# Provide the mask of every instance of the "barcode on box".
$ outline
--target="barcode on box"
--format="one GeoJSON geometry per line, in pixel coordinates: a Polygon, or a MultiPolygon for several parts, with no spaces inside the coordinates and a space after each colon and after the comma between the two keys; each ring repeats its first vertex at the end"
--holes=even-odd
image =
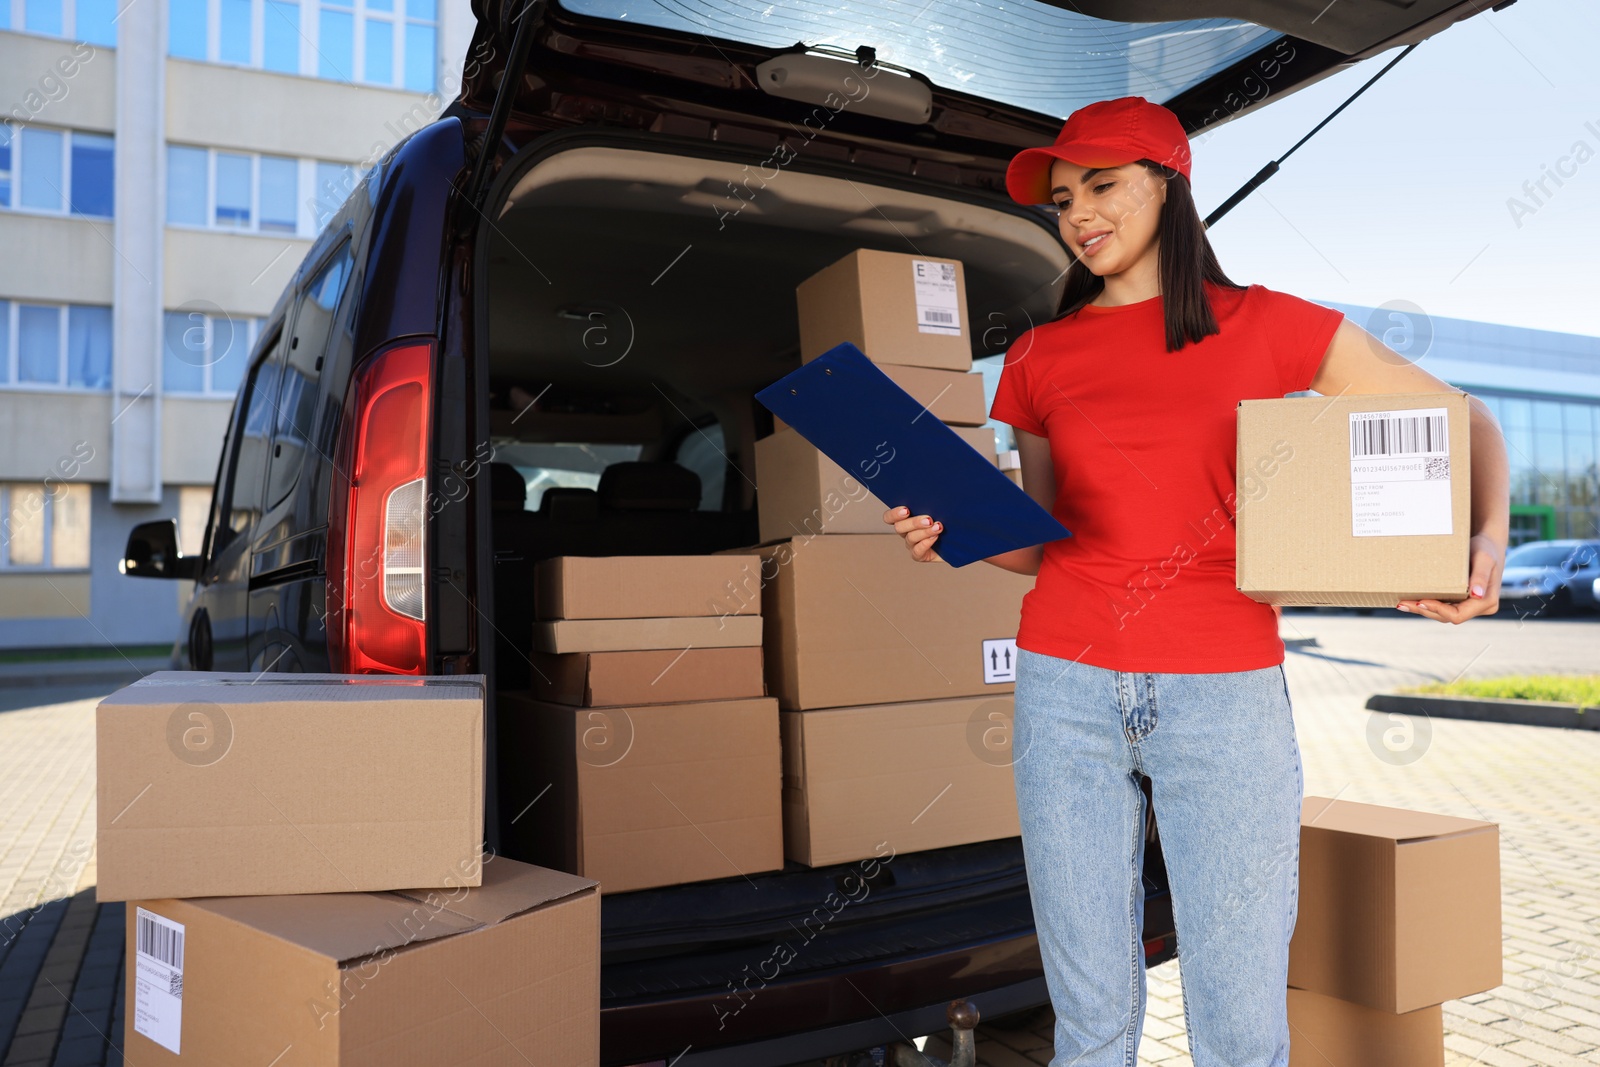
{"type": "Polygon", "coordinates": [[[1389,412],[1354,413],[1350,417],[1351,459],[1374,456],[1438,455],[1448,453],[1447,420],[1446,414],[1406,415],[1389,412]]]}
{"type": "Polygon", "coordinates": [[[136,934],[136,951],[181,971],[183,966],[184,935],[182,929],[161,923],[147,913],[140,913],[137,919],[136,934]]]}
{"type": "Polygon", "coordinates": [[[955,317],[951,312],[934,309],[924,309],[923,318],[928,321],[948,324],[955,322],[955,317]]]}

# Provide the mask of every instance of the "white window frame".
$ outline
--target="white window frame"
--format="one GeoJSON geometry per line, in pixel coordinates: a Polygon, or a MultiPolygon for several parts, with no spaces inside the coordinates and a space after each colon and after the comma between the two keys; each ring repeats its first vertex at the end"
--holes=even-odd
{"type": "MultiPolygon", "coordinates": [[[[60,35],[25,29],[27,0],[0,0],[10,11],[10,29],[3,32],[12,32],[53,39],[63,39],[82,40],[77,33],[76,20],[77,0],[57,0],[62,9],[62,31],[60,35]]],[[[105,45],[97,45],[93,47],[113,47],[105,45]]]]}
{"type": "MultiPolygon", "coordinates": [[[[166,314],[179,313],[180,309],[164,309],[162,319],[162,337],[163,353],[160,391],[162,395],[185,398],[212,399],[232,399],[237,393],[238,385],[225,390],[215,389],[212,372],[217,363],[209,359],[200,369],[202,373],[202,387],[200,391],[195,391],[169,388],[164,379],[165,362],[164,355],[166,319],[166,314]]],[[[245,329],[246,337],[241,358],[248,361],[266,321],[264,317],[237,315],[223,316],[245,329]]],[[[214,341],[216,316],[203,315],[207,354],[209,357],[214,341]]],[[[240,379],[241,383],[248,374],[248,368],[240,379]]]]}
{"type": "Polygon", "coordinates": [[[298,157],[285,157],[275,153],[255,153],[168,141],[170,147],[197,149],[206,153],[204,223],[199,224],[167,220],[164,225],[174,229],[223,233],[278,239],[314,239],[324,225],[317,220],[317,207],[321,193],[317,183],[318,163],[349,168],[354,177],[346,197],[360,184],[365,174],[359,162],[346,162],[298,157]],[[296,163],[295,212],[295,230],[291,232],[261,228],[261,160],[264,155],[293,159],[296,163]],[[248,157],[250,161],[250,224],[247,228],[225,225],[216,221],[218,156],[223,153],[248,157]]]}
{"type": "MultiPolygon", "coordinates": [[[[9,532],[0,531],[0,573],[17,574],[36,573],[88,573],[89,567],[59,567],[54,564],[53,538],[56,497],[45,483],[0,481],[0,522],[8,521],[11,511],[12,496],[19,488],[30,492],[36,489],[42,494],[43,504],[42,540],[43,562],[39,564],[15,564],[10,561],[12,537],[9,532]]],[[[90,540],[90,554],[92,563],[93,491],[90,485],[90,519],[88,533],[90,540]]],[[[70,484],[89,485],[79,482],[70,484]]]]}
{"type": "MultiPolygon", "coordinates": [[[[7,122],[0,124],[6,126],[11,155],[10,168],[10,204],[0,204],[0,212],[55,218],[65,217],[95,220],[111,220],[115,217],[73,212],[71,195],[73,186],[72,159],[73,138],[79,133],[99,137],[110,137],[113,142],[113,160],[115,159],[116,141],[115,135],[97,131],[30,123],[19,125],[7,122]],[[63,188],[57,190],[60,198],[59,207],[54,209],[20,205],[24,157],[22,132],[30,127],[41,132],[61,133],[61,171],[63,188]]],[[[116,173],[113,166],[113,185],[116,173]]]]}
{"type": "MultiPolygon", "coordinates": [[[[7,365],[5,380],[0,382],[0,392],[64,393],[74,395],[102,395],[110,392],[110,387],[94,388],[68,385],[69,308],[75,305],[0,296],[0,300],[8,302],[6,321],[0,324],[0,329],[4,330],[7,342],[7,365]],[[20,324],[20,308],[25,305],[31,307],[55,308],[58,316],[57,380],[51,383],[18,381],[20,324]]],[[[110,355],[113,371],[115,366],[115,337],[110,355]]],[[[75,306],[104,308],[108,305],[80,304],[75,306]]]]}
{"type": "MultiPolygon", "coordinates": [[[[435,19],[416,18],[404,12],[405,0],[394,0],[392,11],[368,11],[366,0],[350,0],[349,6],[352,19],[352,53],[348,78],[326,78],[320,74],[320,14],[323,7],[322,0],[298,0],[300,38],[299,75],[350,84],[396,89],[405,92],[423,94],[438,89],[440,5],[435,3],[435,19]],[[430,28],[434,31],[433,82],[429,89],[416,90],[405,87],[405,40],[412,25],[430,28]],[[366,22],[369,17],[390,23],[394,29],[391,53],[391,79],[386,82],[369,81],[365,73],[366,22]]],[[[264,70],[265,0],[251,0],[250,58],[247,64],[221,60],[220,56],[222,0],[206,0],[206,62],[228,66],[264,70]]],[[[20,6],[25,0],[0,0],[20,6]]],[[[72,4],[76,0],[61,0],[72,4]]]]}

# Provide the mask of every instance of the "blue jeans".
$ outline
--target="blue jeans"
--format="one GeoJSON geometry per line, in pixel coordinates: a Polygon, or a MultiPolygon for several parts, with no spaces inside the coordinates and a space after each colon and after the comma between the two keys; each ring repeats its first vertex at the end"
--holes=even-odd
{"type": "Polygon", "coordinates": [[[1282,667],[1208,674],[1120,672],[1019,649],[1015,687],[1014,772],[1028,878],[1047,982],[1056,1015],[1054,1056],[1048,1067],[1135,1067],[1146,1002],[1142,874],[1148,814],[1140,776],[1151,778],[1156,827],[1171,887],[1189,1047],[1194,1067],[1287,1067],[1289,1043],[1286,1003],[1288,948],[1297,913],[1302,765],[1282,667]]]}

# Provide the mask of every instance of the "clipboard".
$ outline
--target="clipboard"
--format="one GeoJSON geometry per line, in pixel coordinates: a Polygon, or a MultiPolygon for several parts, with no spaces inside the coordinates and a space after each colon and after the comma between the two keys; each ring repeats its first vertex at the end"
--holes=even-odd
{"type": "Polygon", "coordinates": [[[980,453],[889,378],[851,342],[835,346],[755,394],[756,398],[889,507],[907,505],[911,515],[928,514],[944,525],[934,548],[947,563],[957,568],[999,553],[1072,536],[1069,530],[980,453]]]}

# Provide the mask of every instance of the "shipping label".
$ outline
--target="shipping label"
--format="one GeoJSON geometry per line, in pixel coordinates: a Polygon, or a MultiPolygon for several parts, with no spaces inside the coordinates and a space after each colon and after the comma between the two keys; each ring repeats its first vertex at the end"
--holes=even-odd
{"type": "Polygon", "coordinates": [[[913,259],[912,264],[919,332],[951,336],[961,336],[959,299],[955,264],[913,259]]]}
{"type": "Polygon", "coordinates": [[[141,908],[137,908],[136,918],[134,1027],[137,1032],[176,1054],[180,1054],[181,1014],[182,1009],[185,929],[183,925],[141,908]]]}
{"type": "Polygon", "coordinates": [[[1451,535],[1452,531],[1452,502],[1447,410],[1442,407],[1399,411],[1356,412],[1349,415],[1352,524],[1353,536],[1451,535]]]}

